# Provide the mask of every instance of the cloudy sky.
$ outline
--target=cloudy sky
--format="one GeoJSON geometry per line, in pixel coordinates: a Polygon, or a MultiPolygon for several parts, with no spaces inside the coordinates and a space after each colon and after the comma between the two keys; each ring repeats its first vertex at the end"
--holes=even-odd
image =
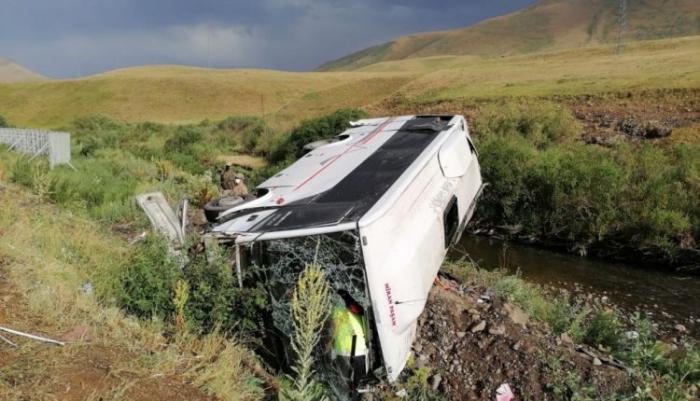
{"type": "Polygon", "coordinates": [[[0,57],[6,57],[49,77],[66,78],[88,75],[116,68],[148,64],[180,64],[219,68],[265,68],[291,70],[310,70],[325,62],[402,35],[418,32],[463,27],[491,17],[508,13],[533,4],[538,0],[244,0],[0,0],[0,57]]]}

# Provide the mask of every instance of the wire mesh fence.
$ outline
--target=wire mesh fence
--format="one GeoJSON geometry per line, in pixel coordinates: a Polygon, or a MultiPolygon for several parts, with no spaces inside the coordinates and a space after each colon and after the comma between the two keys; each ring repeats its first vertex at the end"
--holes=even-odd
{"type": "Polygon", "coordinates": [[[41,155],[47,155],[51,169],[58,164],[70,164],[71,159],[70,142],[70,134],[65,132],[58,132],[42,130],[7,128],[0,128],[0,144],[8,145],[8,149],[24,153],[30,154],[34,157],[41,155]]]}

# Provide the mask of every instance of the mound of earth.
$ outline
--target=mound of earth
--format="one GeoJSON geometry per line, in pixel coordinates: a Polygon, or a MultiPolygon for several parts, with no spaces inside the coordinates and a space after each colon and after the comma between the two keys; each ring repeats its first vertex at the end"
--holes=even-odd
{"type": "Polygon", "coordinates": [[[429,366],[435,374],[430,381],[433,387],[442,391],[451,399],[495,400],[496,391],[504,382],[509,384],[517,400],[543,400],[552,398],[555,388],[569,377],[578,377],[580,384],[594,383],[598,390],[598,397],[602,398],[627,388],[628,374],[622,369],[610,365],[611,361],[588,350],[581,352],[582,348],[573,343],[566,335],[556,336],[542,325],[531,321],[522,309],[482,290],[464,289],[455,285],[433,288],[423,316],[419,322],[417,339],[414,344],[415,361],[412,369],[429,366]]]}

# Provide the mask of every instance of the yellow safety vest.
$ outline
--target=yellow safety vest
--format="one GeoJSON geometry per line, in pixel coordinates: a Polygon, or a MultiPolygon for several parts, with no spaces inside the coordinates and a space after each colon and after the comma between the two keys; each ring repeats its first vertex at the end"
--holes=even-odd
{"type": "Polygon", "coordinates": [[[355,356],[361,356],[366,355],[367,351],[363,320],[362,316],[354,314],[348,309],[344,307],[334,308],[331,316],[334,332],[334,350],[336,355],[348,357],[352,356],[353,336],[356,336],[355,347],[355,356]]]}

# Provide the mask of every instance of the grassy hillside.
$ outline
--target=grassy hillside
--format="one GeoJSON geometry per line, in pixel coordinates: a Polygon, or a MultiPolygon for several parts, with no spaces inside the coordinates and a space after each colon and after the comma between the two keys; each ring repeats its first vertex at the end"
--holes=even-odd
{"type": "MultiPolygon", "coordinates": [[[[387,43],[358,52],[323,65],[318,70],[353,70],[382,61],[401,60],[411,58],[451,55],[471,55],[492,56],[530,53],[543,50],[578,47],[590,44],[614,42],[617,36],[618,0],[546,0],[530,8],[498,18],[491,19],[467,28],[447,31],[422,33],[399,38],[387,43]]],[[[625,37],[631,41],[667,38],[700,34],[700,3],[693,0],[649,0],[628,2],[628,19],[625,37]]]]}
{"type": "Polygon", "coordinates": [[[700,36],[630,43],[622,56],[614,56],[614,45],[593,45],[585,48],[496,58],[472,56],[451,56],[416,58],[378,63],[358,71],[299,73],[273,71],[231,70],[208,71],[204,69],[164,66],[127,69],[78,80],[0,84],[0,112],[11,124],[35,127],[63,127],[78,117],[102,112],[124,121],[151,121],[163,123],[186,123],[220,119],[230,115],[260,115],[264,109],[267,120],[273,127],[285,129],[304,119],[325,114],[341,108],[369,107],[399,94],[414,100],[427,101],[461,98],[487,98],[574,95],[679,88],[700,88],[700,51],[700,36]]]}
{"type": "MultiPolygon", "coordinates": [[[[359,87],[363,88],[360,101],[379,100],[387,89],[384,85],[376,85],[375,81],[388,75],[380,73],[343,73],[330,75],[326,73],[298,73],[256,70],[210,70],[195,68],[168,66],[155,66],[120,70],[77,80],[0,84],[0,114],[4,114],[11,123],[42,127],[55,127],[67,124],[76,117],[99,113],[105,113],[125,121],[146,121],[186,123],[209,119],[219,119],[231,115],[257,115],[274,113],[285,107],[296,114],[304,111],[290,105],[299,100],[304,104],[317,99],[324,99],[323,107],[334,110],[353,102],[350,95],[359,87]]],[[[399,86],[408,79],[401,74],[392,74],[389,81],[399,86]]],[[[281,121],[285,126],[292,125],[281,121]]]]}
{"type": "Polygon", "coordinates": [[[7,59],[0,58],[0,83],[7,82],[13,82],[36,81],[46,80],[47,78],[41,75],[7,59]]]}

